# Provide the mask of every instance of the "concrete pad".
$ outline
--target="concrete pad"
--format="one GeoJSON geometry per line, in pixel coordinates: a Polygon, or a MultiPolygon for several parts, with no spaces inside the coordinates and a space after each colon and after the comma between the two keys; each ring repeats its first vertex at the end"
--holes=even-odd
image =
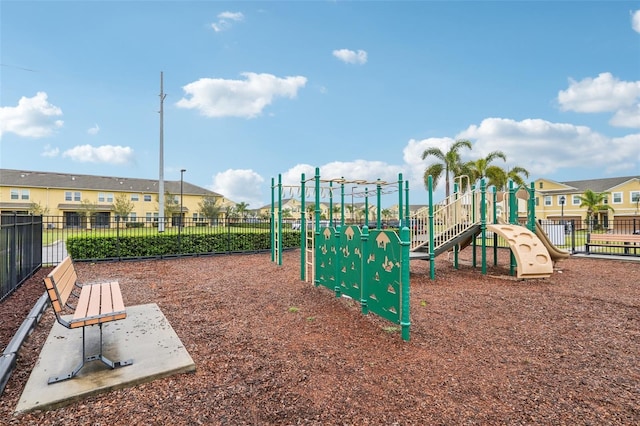
{"type": "MultiPolygon", "coordinates": [[[[127,319],[103,324],[103,355],[115,362],[132,359],[134,364],[112,370],[100,361],[93,361],[86,364],[75,377],[58,383],[48,384],[48,379],[53,376],[63,375],[72,371],[82,361],[82,328],[69,330],[56,322],[53,327],[44,345],[15,410],[16,414],[36,410],[54,409],[95,394],[132,386],[179,373],[195,371],[195,364],[171,326],[156,304],[126,307],[127,319]]],[[[87,355],[93,355],[99,351],[99,329],[96,325],[86,328],[87,355]]]]}

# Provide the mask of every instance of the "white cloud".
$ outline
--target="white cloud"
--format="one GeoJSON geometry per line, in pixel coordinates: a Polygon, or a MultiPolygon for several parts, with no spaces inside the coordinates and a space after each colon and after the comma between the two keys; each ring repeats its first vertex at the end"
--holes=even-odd
{"type": "Polygon", "coordinates": [[[91,135],[95,135],[99,133],[100,129],[98,125],[96,124],[95,123],[94,127],[89,128],[87,131],[87,133],[91,135]]]}
{"type": "Polygon", "coordinates": [[[216,174],[213,178],[213,183],[210,189],[225,196],[236,203],[243,202],[247,203],[250,209],[255,209],[263,206],[264,202],[261,192],[261,186],[264,180],[260,175],[252,170],[246,169],[230,169],[216,174]]]}
{"type": "Polygon", "coordinates": [[[639,33],[640,33],[640,10],[636,10],[636,11],[632,13],[632,26],[633,30],[639,33]]]}
{"type": "Polygon", "coordinates": [[[133,149],[129,147],[106,145],[95,147],[87,144],[75,147],[65,151],[62,155],[63,157],[67,157],[77,162],[104,163],[116,165],[128,164],[132,162],[134,153],[133,149]]]}
{"type": "Polygon", "coordinates": [[[42,154],[41,152],[41,156],[46,157],[52,157],[50,158],[57,157],[59,154],[59,148],[55,147],[55,148],[50,146],[48,143],[44,148],[42,154]]]}
{"type": "Polygon", "coordinates": [[[211,24],[211,26],[215,32],[221,32],[227,30],[231,27],[233,22],[239,22],[244,20],[244,15],[240,12],[232,12],[226,11],[217,15],[218,21],[211,24]]]}
{"type": "Polygon", "coordinates": [[[602,73],[596,78],[586,78],[578,82],[570,78],[569,89],[558,92],[558,101],[562,110],[586,113],[609,112],[614,112],[614,118],[610,121],[610,125],[625,127],[637,127],[640,120],[638,113],[638,107],[640,103],[640,81],[626,82],[613,77],[611,73],[602,73]]]}
{"type": "Polygon", "coordinates": [[[47,93],[43,92],[39,92],[32,98],[22,97],[19,101],[17,107],[0,107],[0,136],[5,133],[13,133],[19,136],[24,137],[39,138],[49,136],[57,129],[63,126],[63,121],[55,118],[63,115],[62,110],[58,107],[49,103],[47,93]]]}
{"type": "Polygon", "coordinates": [[[339,49],[332,52],[333,56],[346,63],[357,64],[365,64],[367,61],[367,56],[368,56],[366,51],[362,50],[355,51],[347,49],[339,49]]]}
{"type": "MultiPolygon", "coordinates": [[[[633,170],[633,159],[638,157],[638,139],[640,135],[633,135],[623,138],[609,138],[598,133],[587,127],[564,123],[554,123],[539,119],[528,119],[520,121],[500,118],[489,118],[482,121],[480,125],[472,125],[456,137],[472,140],[474,148],[467,155],[473,158],[483,157],[492,151],[499,150],[504,152],[509,162],[502,167],[517,166],[523,167],[531,173],[531,178],[552,174],[562,169],[589,168],[633,170]]],[[[639,167],[636,161],[635,168],[639,167]]]]}
{"type": "Polygon", "coordinates": [[[292,99],[296,97],[298,90],[306,85],[307,79],[301,76],[280,78],[270,74],[246,72],[241,74],[246,80],[234,80],[203,78],[185,85],[183,89],[189,98],[185,97],[179,100],[176,104],[180,108],[196,109],[203,115],[210,117],[240,117],[253,118],[260,115],[266,106],[270,105],[276,97],[286,97],[292,99]]]}

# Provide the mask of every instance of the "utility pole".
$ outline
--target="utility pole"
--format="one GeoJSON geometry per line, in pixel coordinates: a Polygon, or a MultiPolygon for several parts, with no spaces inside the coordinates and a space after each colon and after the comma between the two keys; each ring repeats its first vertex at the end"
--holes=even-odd
{"type": "Polygon", "coordinates": [[[164,207],[165,203],[164,196],[164,162],[163,153],[164,149],[163,120],[163,104],[166,96],[163,91],[163,73],[161,70],[160,79],[160,108],[159,112],[160,116],[160,137],[159,160],[159,178],[158,197],[159,201],[158,224],[158,232],[164,232],[164,207]]]}

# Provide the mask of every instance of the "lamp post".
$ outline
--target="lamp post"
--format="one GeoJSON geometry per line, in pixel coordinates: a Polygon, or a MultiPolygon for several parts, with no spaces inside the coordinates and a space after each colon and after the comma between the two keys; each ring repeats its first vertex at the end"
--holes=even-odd
{"type": "Polygon", "coordinates": [[[181,173],[180,178],[180,211],[179,215],[178,234],[178,245],[179,253],[181,253],[181,230],[183,226],[183,175],[185,171],[186,173],[186,169],[181,169],[180,172],[181,173]]]}
{"type": "Polygon", "coordinates": [[[566,235],[566,225],[564,222],[564,206],[566,199],[566,198],[563,194],[561,197],[560,195],[559,201],[561,208],[561,223],[564,227],[564,232],[566,235]]]}

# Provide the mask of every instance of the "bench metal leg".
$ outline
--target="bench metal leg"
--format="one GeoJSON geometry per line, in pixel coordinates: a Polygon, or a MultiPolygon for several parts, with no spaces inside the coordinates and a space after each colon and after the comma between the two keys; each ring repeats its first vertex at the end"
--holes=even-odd
{"type": "Polygon", "coordinates": [[[56,383],[70,379],[76,376],[86,363],[99,360],[110,368],[113,369],[127,366],[133,364],[133,360],[131,359],[124,361],[112,361],[104,356],[102,352],[103,348],[103,342],[102,323],[98,324],[100,331],[100,340],[99,353],[94,355],[86,356],[85,335],[85,327],[82,327],[83,340],[82,345],[82,360],[70,373],[59,376],[53,376],[48,379],[48,384],[56,383]]]}

